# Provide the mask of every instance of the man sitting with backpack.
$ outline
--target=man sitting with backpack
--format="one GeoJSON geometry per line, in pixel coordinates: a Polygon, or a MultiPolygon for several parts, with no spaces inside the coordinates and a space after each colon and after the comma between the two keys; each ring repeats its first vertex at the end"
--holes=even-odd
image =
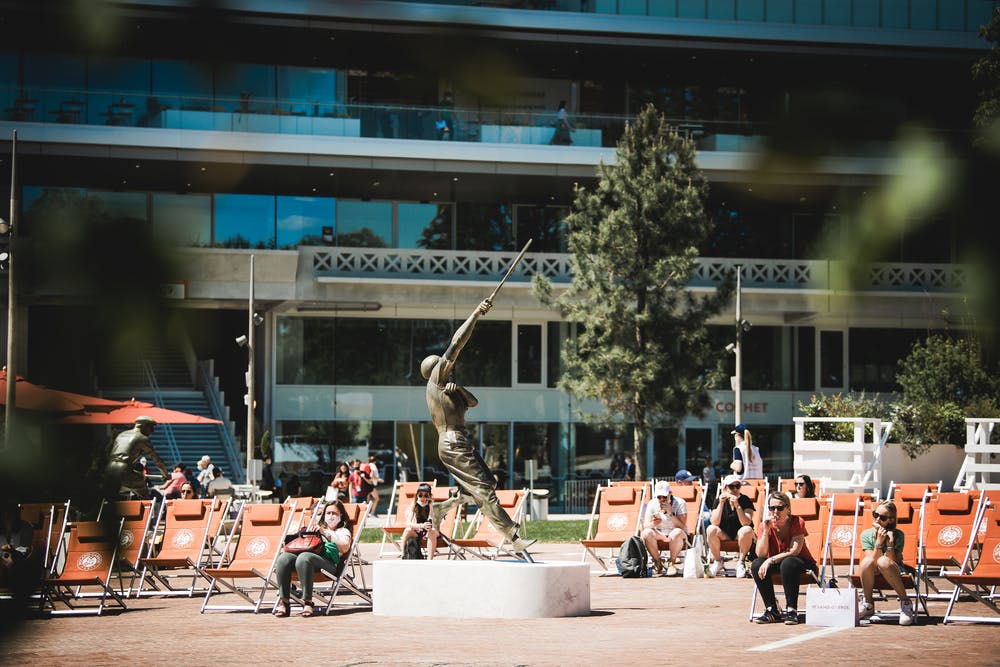
{"type": "Polygon", "coordinates": [[[651,556],[655,573],[670,576],[676,576],[678,572],[675,562],[685,545],[686,535],[687,508],[685,502],[671,494],[669,484],[665,481],[659,481],[656,485],[653,498],[646,505],[641,536],[647,550],[651,556]],[[659,545],[660,539],[668,543],[669,558],[665,569],[661,557],[659,545]]]}

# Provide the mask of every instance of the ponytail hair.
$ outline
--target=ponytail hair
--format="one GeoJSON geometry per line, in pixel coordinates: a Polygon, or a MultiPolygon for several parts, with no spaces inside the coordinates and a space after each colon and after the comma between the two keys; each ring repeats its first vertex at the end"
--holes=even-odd
{"type": "Polygon", "coordinates": [[[745,429],[743,433],[743,439],[746,444],[747,458],[749,463],[753,461],[753,448],[752,437],[751,433],[749,429],[745,429]]]}

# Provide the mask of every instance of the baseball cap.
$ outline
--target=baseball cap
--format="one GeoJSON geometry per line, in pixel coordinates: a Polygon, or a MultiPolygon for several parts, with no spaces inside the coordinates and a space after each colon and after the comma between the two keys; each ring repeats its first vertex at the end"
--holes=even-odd
{"type": "Polygon", "coordinates": [[[156,425],[157,422],[152,418],[148,416],[140,416],[135,419],[135,424],[149,424],[156,425]]]}
{"type": "Polygon", "coordinates": [[[742,481],[740,477],[734,474],[730,474],[723,479],[722,484],[724,487],[729,486],[736,483],[740,483],[742,481]]]}
{"type": "Polygon", "coordinates": [[[731,434],[738,434],[742,435],[747,430],[747,426],[745,423],[737,424],[732,432],[731,430],[731,434]]]}
{"type": "Polygon", "coordinates": [[[670,490],[668,482],[662,480],[657,483],[653,495],[657,497],[660,496],[666,496],[670,495],[670,490]]]}
{"type": "Polygon", "coordinates": [[[675,474],[675,482],[682,482],[693,481],[699,479],[689,471],[685,469],[682,469],[675,474]]]}

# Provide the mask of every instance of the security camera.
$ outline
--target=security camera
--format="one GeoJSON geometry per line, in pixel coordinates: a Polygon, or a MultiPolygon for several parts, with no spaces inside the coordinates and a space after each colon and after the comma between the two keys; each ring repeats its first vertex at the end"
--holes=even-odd
{"type": "Polygon", "coordinates": [[[730,344],[726,345],[725,350],[730,353],[734,353],[735,351],[735,343],[728,343],[730,344]]]}
{"type": "Polygon", "coordinates": [[[245,335],[240,335],[234,339],[238,346],[242,347],[246,347],[248,343],[248,337],[245,335]]]}
{"type": "Polygon", "coordinates": [[[263,316],[256,312],[254,312],[252,318],[253,324],[258,327],[264,320],[263,316]]]}
{"type": "Polygon", "coordinates": [[[740,320],[739,326],[743,332],[749,332],[752,327],[752,323],[747,320],[740,320]]]}

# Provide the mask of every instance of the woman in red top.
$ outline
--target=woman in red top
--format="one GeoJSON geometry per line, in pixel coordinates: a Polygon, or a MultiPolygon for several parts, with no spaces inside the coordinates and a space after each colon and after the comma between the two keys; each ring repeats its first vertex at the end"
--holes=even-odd
{"type": "Polygon", "coordinates": [[[797,606],[800,576],[808,570],[816,572],[817,567],[805,541],[807,531],[803,520],[790,514],[790,498],[786,493],[774,492],[768,496],[768,514],[758,529],[755,552],[757,557],[749,568],[766,607],[765,612],[754,621],[760,623],[771,623],[783,621],[788,625],[798,624],[797,606]],[[780,574],[786,602],[784,618],[778,614],[773,582],[770,577],[780,574]]]}

